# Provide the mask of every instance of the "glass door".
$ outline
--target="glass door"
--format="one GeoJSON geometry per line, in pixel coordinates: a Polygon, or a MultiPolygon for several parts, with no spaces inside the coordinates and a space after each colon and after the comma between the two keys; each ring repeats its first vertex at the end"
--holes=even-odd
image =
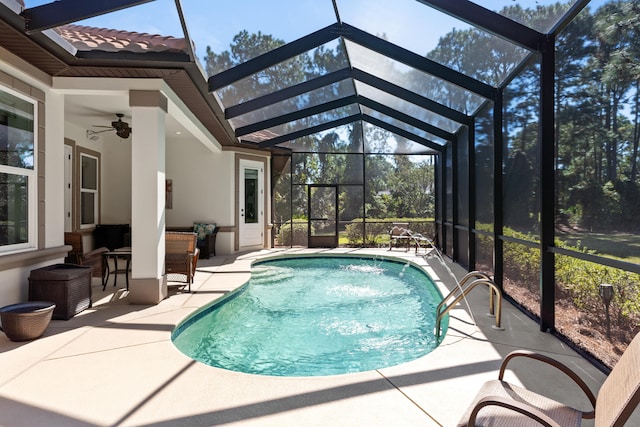
{"type": "Polygon", "coordinates": [[[338,246],[338,190],[336,185],[310,185],[308,188],[308,247],[312,248],[317,247],[328,247],[333,248],[338,246]]]}
{"type": "Polygon", "coordinates": [[[239,205],[238,209],[239,215],[239,242],[241,248],[263,246],[264,229],[263,186],[263,169],[261,163],[244,160],[240,160],[239,205]]]}

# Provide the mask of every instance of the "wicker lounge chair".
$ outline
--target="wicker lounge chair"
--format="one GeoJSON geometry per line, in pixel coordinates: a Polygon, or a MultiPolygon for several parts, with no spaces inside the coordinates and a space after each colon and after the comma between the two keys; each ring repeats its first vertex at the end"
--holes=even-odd
{"type": "Polygon", "coordinates": [[[458,427],[477,426],[490,427],[537,426],[580,426],[582,419],[595,419],[594,427],[623,427],[640,402],[640,333],[633,340],[602,385],[596,398],[581,378],[567,367],[551,358],[535,353],[521,350],[512,352],[506,356],[500,369],[498,380],[490,381],[484,384],[473,403],[459,422],[458,427]],[[593,410],[584,412],[517,386],[507,383],[502,380],[508,362],[517,357],[527,357],[547,363],[570,377],[583,391],[593,406],[593,410]]]}
{"type": "Polygon", "coordinates": [[[165,274],[180,274],[186,277],[185,281],[188,287],[188,291],[190,292],[200,252],[196,245],[197,236],[195,233],[181,232],[165,232],[165,274]]]}
{"type": "Polygon", "coordinates": [[[65,232],[64,237],[65,245],[69,245],[73,247],[65,258],[65,263],[87,266],[92,267],[92,277],[102,277],[104,273],[105,269],[102,262],[102,253],[110,251],[107,247],[102,247],[89,251],[85,252],[83,244],[83,234],[78,232],[65,232]]]}

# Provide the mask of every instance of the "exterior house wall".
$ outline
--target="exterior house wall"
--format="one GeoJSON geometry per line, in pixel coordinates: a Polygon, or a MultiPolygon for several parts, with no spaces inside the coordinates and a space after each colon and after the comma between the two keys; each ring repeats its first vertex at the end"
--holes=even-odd
{"type": "Polygon", "coordinates": [[[63,261],[65,255],[64,246],[64,217],[63,186],[64,182],[63,157],[64,129],[60,124],[64,116],[64,98],[51,90],[48,77],[8,52],[2,50],[0,64],[0,87],[14,90],[38,102],[36,131],[37,145],[36,163],[38,171],[38,201],[36,246],[31,250],[0,255],[0,306],[26,301],[28,297],[28,280],[31,270],[63,261]]]}
{"type": "Polygon", "coordinates": [[[101,194],[101,206],[99,222],[103,224],[130,224],[131,220],[131,140],[123,140],[119,138],[112,132],[106,132],[98,135],[98,139],[94,140],[87,138],[86,130],[71,123],[65,121],[65,137],[74,141],[77,147],[82,147],[101,154],[100,186],[101,194]]]}
{"type": "MultiPolygon", "coordinates": [[[[191,226],[196,221],[212,221],[222,227],[234,226],[233,185],[234,166],[233,161],[233,152],[222,152],[214,153],[195,140],[175,139],[169,139],[167,143],[166,178],[172,180],[173,194],[173,207],[166,210],[166,227],[184,227],[191,226]]],[[[217,235],[216,250],[219,254],[233,253],[233,240],[230,233],[222,231],[217,235]]]]}
{"type": "MultiPolygon", "coordinates": [[[[53,79],[23,61],[0,48],[0,86],[15,90],[38,101],[38,201],[38,225],[37,248],[17,254],[0,254],[0,306],[26,301],[28,297],[28,276],[32,270],[64,261],[66,250],[64,243],[64,220],[65,216],[64,195],[64,138],[72,140],[76,148],[83,148],[100,154],[100,223],[109,224],[131,223],[132,189],[132,166],[131,139],[123,140],[107,131],[96,140],[87,139],[87,130],[70,122],[65,111],[65,95],[53,86],[53,79]]],[[[221,255],[236,252],[237,215],[235,179],[237,150],[213,151],[199,140],[167,135],[166,156],[166,178],[173,180],[173,208],[165,211],[166,226],[171,227],[191,226],[194,221],[215,221],[221,228],[217,238],[217,253],[221,255]]],[[[269,173],[265,177],[265,191],[269,188],[269,173]]],[[[271,208],[265,204],[265,213],[271,208]]],[[[259,157],[269,157],[264,152],[259,157]]]]}
{"type": "Polygon", "coordinates": [[[116,136],[114,132],[107,132],[102,135],[103,146],[102,153],[102,173],[101,220],[101,224],[131,224],[132,213],[132,195],[131,191],[132,169],[131,139],[123,140],[116,136]]]}

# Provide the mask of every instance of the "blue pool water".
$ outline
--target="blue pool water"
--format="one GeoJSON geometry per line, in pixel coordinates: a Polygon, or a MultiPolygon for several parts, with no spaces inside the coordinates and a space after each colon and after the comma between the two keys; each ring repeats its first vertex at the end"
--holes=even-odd
{"type": "MultiPolygon", "coordinates": [[[[367,371],[396,365],[419,358],[433,350],[440,343],[434,335],[436,307],[443,297],[425,272],[409,263],[377,258],[360,258],[340,256],[270,259],[253,265],[250,281],[239,291],[198,311],[175,329],[172,339],[177,348],[190,357],[209,365],[235,371],[272,376],[321,376],[367,371]]],[[[448,319],[444,319],[441,340],[446,331],[448,319]]]]}

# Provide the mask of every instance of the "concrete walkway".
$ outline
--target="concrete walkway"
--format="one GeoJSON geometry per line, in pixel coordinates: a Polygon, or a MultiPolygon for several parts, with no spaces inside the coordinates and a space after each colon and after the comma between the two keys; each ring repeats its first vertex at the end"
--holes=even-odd
{"type": "MultiPolygon", "coordinates": [[[[0,425],[5,426],[261,426],[454,426],[484,380],[496,378],[500,359],[512,349],[526,348],[552,355],[578,371],[596,392],[606,376],[549,334],[540,332],[534,322],[507,303],[503,308],[502,331],[491,328],[494,319],[487,317],[488,301],[486,289],[473,290],[469,299],[477,327],[463,304],[452,310],[449,330],[442,344],[433,352],[417,360],[399,366],[355,374],[321,377],[288,378],[251,375],[210,367],[189,359],[173,346],[170,337],[175,326],[193,311],[243,284],[249,279],[251,262],[261,257],[278,253],[308,253],[314,250],[273,250],[230,256],[219,256],[200,261],[192,293],[174,292],[156,306],[129,305],[126,300],[126,290],[109,286],[104,294],[98,281],[94,279],[94,306],[67,321],[53,320],[43,337],[32,342],[14,343],[0,333],[0,425]]],[[[508,379],[586,408],[586,401],[553,372],[545,373],[536,367],[530,376],[531,369],[516,363],[508,379]]],[[[427,268],[445,294],[453,282],[438,261],[397,250],[334,250],[330,252],[369,253],[406,258],[427,268]]],[[[457,275],[465,274],[454,266],[457,275]]]]}

